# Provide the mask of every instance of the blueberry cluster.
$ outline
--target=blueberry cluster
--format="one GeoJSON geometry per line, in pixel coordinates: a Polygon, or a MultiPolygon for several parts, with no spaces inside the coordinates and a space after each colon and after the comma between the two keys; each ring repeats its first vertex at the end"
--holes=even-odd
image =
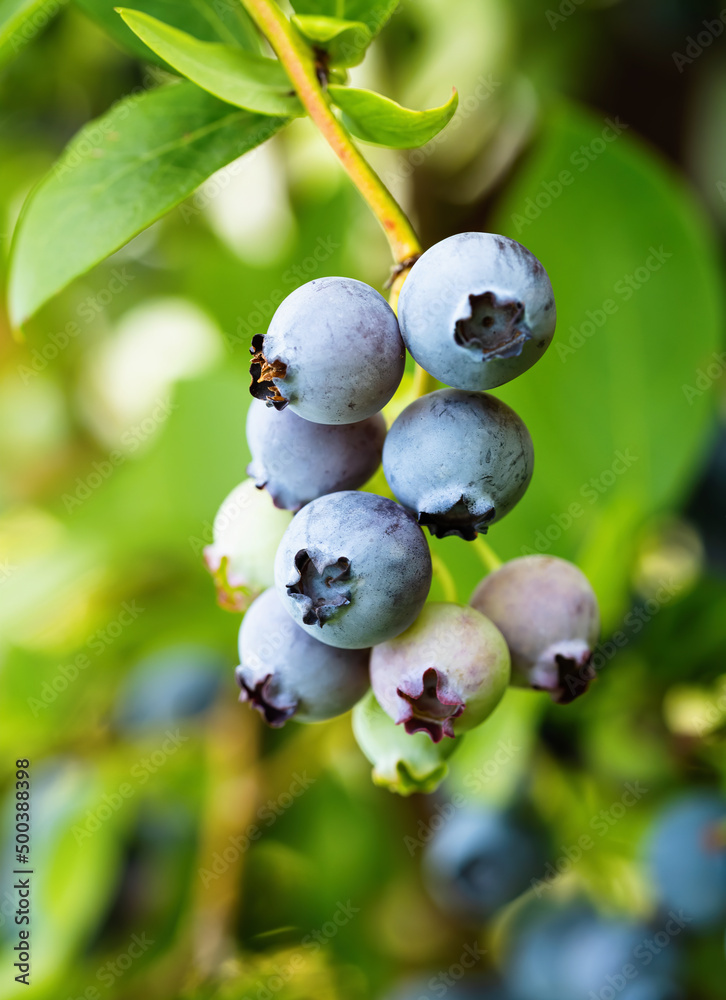
{"type": "Polygon", "coordinates": [[[481,582],[469,606],[427,602],[432,576],[432,560],[422,526],[434,537],[456,536],[472,542],[513,509],[525,493],[533,472],[533,445],[525,424],[512,409],[487,392],[526,371],[544,354],[555,330],[555,304],[551,285],[542,264],[525,247],[500,235],[465,232],[433,246],[413,266],[400,294],[398,318],[381,294],[360,281],[339,277],[316,279],[295,290],[278,308],[266,333],[253,338],[247,439],[252,458],[247,475],[273,501],[269,508],[251,500],[249,480],[223,503],[206,557],[225,608],[248,611],[240,629],[238,680],[242,696],[274,727],[291,718],[312,723],[340,714],[359,702],[370,684],[373,693],[355,710],[354,729],[382,784],[406,767],[414,784],[442,764],[421,746],[420,736],[438,745],[482,723],[498,705],[510,680],[549,692],[556,702],[572,701],[591,681],[590,661],[599,626],[597,603],[590,585],[575,566],[556,558],[535,556],[510,562],[481,582]],[[403,376],[406,350],[425,371],[447,386],[412,400],[388,429],[380,412],[396,393],[403,376]],[[394,499],[360,490],[381,465],[394,499]],[[390,734],[400,724],[404,741],[390,734]]]}

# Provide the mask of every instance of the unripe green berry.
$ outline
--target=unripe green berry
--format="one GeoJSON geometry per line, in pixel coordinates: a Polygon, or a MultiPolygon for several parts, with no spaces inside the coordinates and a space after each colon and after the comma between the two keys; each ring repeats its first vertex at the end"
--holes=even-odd
{"type": "Polygon", "coordinates": [[[223,609],[242,613],[260,593],[274,583],[274,560],[277,547],[292,517],[291,513],[276,508],[268,494],[258,489],[250,478],[238,485],[223,501],[215,517],[213,528],[213,542],[204,549],[204,560],[215,582],[218,602],[223,609]]]}
{"type": "Polygon", "coordinates": [[[386,787],[391,791],[406,796],[415,792],[428,793],[435,791],[448,772],[446,760],[459,745],[460,739],[433,743],[425,733],[408,734],[402,727],[396,725],[378,704],[371,691],[353,709],[352,718],[353,732],[360,748],[373,766],[372,779],[375,785],[386,787]]]}

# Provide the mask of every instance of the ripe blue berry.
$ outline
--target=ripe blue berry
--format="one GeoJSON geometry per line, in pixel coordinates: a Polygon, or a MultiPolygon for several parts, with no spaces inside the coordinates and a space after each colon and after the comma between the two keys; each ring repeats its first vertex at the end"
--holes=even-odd
{"type": "Polygon", "coordinates": [[[514,681],[549,693],[553,701],[566,705],[584,692],[596,675],[591,664],[593,649],[599,635],[600,621],[597,599],[588,580],[578,568],[566,560],[544,555],[532,555],[514,559],[484,579],[475,590],[470,603],[494,622],[504,635],[510,649],[514,681]]]}
{"type": "Polygon", "coordinates": [[[313,501],[296,514],[279,547],[275,562],[275,582],[287,610],[311,635],[325,643],[343,648],[364,648],[386,640],[400,633],[414,621],[427,597],[432,577],[431,558],[423,533],[404,509],[389,499],[368,493],[347,491],[328,495],[313,501]]]}
{"type": "Polygon", "coordinates": [[[379,413],[356,423],[341,425],[322,425],[305,420],[289,409],[279,412],[254,399],[248,411],[246,432],[252,460],[246,471],[254,478],[258,488],[266,488],[277,507],[296,511],[313,499],[332,492],[357,489],[370,478],[379,466],[386,429],[385,422],[379,413]]]}
{"type": "Polygon", "coordinates": [[[534,904],[521,913],[514,927],[515,941],[506,961],[506,979],[513,995],[531,1000],[583,1000],[590,997],[616,996],[619,1000],[670,1000],[674,997],[670,977],[675,963],[674,944],[649,950],[647,943],[654,935],[646,926],[632,921],[602,917],[584,904],[571,904],[566,907],[534,904]],[[633,970],[626,976],[626,968],[633,970]]]}
{"type": "Polygon", "coordinates": [[[363,282],[343,277],[327,277],[309,282],[292,292],[275,312],[266,335],[252,338],[251,394],[280,410],[289,404],[291,409],[306,420],[326,424],[345,424],[359,421],[380,411],[392,397],[403,376],[405,351],[395,314],[382,296],[363,282]]]}
{"type": "Polygon", "coordinates": [[[525,425],[512,409],[489,394],[447,389],[428,394],[410,404],[395,421],[387,436],[383,453],[383,468],[390,487],[402,505],[417,515],[419,524],[427,526],[436,538],[455,534],[470,541],[509,512],[524,494],[532,475],[534,459],[531,439],[525,425]]]}
{"type": "Polygon", "coordinates": [[[436,902],[445,910],[459,917],[477,922],[488,920],[504,905],[512,901],[530,887],[531,882],[540,877],[546,863],[545,850],[538,833],[521,818],[512,813],[482,806],[455,809],[428,846],[424,856],[424,873],[429,891],[436,902]]]}
{"type": "Polygon", "coordinates": [[[688,914],[695,926],[707,927],[719,925],[726,917],[726,798],[717,792],[707,791],[694,791],[680,796],[658,816],[648,842],[647,858],[654,883],[663,909],[681,909],[688,914]]]}
{"type": "Polygon", "coordinates": [[[437,788],[448,772],[447,758],[457,749],[458,741],[447,740],[435,745],[424,732],[410,735],[402,728],[397,726],[380,707],[371,691],[354,708],[352,718],[353,731],[358,745],[373,766],[372,779],[374,783],[406,796],[415,792],[430,793],[437,788]]]}
{"type": "Polygon", "coordinates": [[[371,655],[371,686],[380,707],[398,724],[402,724],[407,733],[425,732],[436,744],[445,736],[452,737],[475,727],[490,715],[501,699],[509,682],[510,660],[505,641],[498,629],[485,617],[472,608],[448,603],[429,603],[414,624],[398,637],[375,646],[371,655]]]}
{"type": "Polygon", "coordinates": [[[408,349],[419,365],[444,384],[460,389],[483,390],[504,384],[528,369],[542,356],[552,339],[557,319],[552,288],[544,268],[534,255],[519,243],[500,235],[474,232],[455,235],[434,245],[416,262],[402,288],[398,309],[402,335],[408,349]]]}
{"type": "Polygon", "coordinates": [[[270,588],[255,600],[245,615],[239,633],[240,664],[235,673],[241,690],[240,700],[245,701],[260,712],[269,726],[280,727],[291,717],[301,722],[319,722],[347,712],[368,690],[368,650],[340,650],[318,642],[292,621],[282,604],[275,588],[270,588]]]}
{"type": "Polygon", "coordinates": [[[215,517],[213,527],[213,542],[204,549],[204,560],[216,586],[218,604],[227,611],[243,612],[255,597],[274,582],[273,565],[276,550],[287,526],[291,520],[290,514],[274,507],[269,495],[258,490],[250,478],[237,486],[223,501],[215,517]]]}

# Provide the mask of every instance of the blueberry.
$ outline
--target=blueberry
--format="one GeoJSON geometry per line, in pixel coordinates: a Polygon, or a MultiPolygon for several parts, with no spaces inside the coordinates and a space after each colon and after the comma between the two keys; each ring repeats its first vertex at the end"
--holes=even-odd
{"type": "Polygon", "coordinates": [[[617,996],[621,1000],[670,1000],[674,995],[670,981],[675,963],[674,945],[655,952],[646,945],[655,932],[635,921],[598,916],[587,904],[571,904],[564,906],[534,904],[519,914],[514,926],[514,942],[506,960],[506,978],[513,995],[531,1000],[582,1000],[589,997],[617,996]]]}
{"type": "Polygon", "coordinates": [[[277,507],[296,511],[310,501],[328,493],[355,489],[363,485],[373,474],[379,466],[386,429],[384,418],[377,414],[355,423],[340,425],[317,424],[303,419],[289,409],[280,412],[253,399],[247,417],[247,438],[253,460],[246,470],[255,480],[258,488],[266,488],[277,507]]]}
{"type": "Polygon", "coordinates": [[[647,846],[647,859],[659,899],[664,909],[683,910],[690,917],[693,926],[708,927],[719,925],[726,917],[726,797],[714,791],[693,791],[679,796],[656,818],[647,846]]]}
{"type": "Polygon", "coordinates": [[[240,701],[246,701],[260,712],[269,725],[280,728],[290,717],[300,722],[318,722],[337,716],[351,709],[368,689],[368,649],[342,650],[320,643],[292,621],[274,588],[270,588],[254,601],[243,619],[239,634],[239,653],[241,662],[235,673],[241,690],[240,701]]]}
{"type": "Polygon", "coordinates": [[[434,245],[416,262],[402,288],[398,309],[402,335],[408,349],[419,365],[444,384],[460,389],[483,390],[504,384],[528,369],[542,356],[552,340],[557,319],[552,288],[544,268],[534,255],[520,244],[503,236],[487,233],[474,232],[455,235],[434,245]]]}
{"type": "Polygon", "coordinates": [[[417,515],[419,524],[427,526],[436,538],[454,534],[470,541],[509,512],[524,494],[532,475],[534,458],[531,438],[521,419],[504,403],[488,394],[448,389],[433,392],[413,402],[399,416],[388,433],[383,452],[383,468],[392,491],[402,504],[417,515]]]}
{"type": "Polygon", "coordinates": [[[274,582],[273,566],[275,551],[291,519],[289,514],[274,507],[269,495],[258,490],[250,478],[240,484],[224,500],[215,517],[213,527],[213,542],[203,550],[205,562],[215,582],[218,602],[226,611],[243,612],[259,593],[274,582]]]}
{"type": "Polygon", "coordinates": [[[509,645],[515,682],[549,693],[553,701],[561,704],[569,703],[584,692],[596,674],[591,665],[593,649],[599,635],[600,621],[597,599],[588,580],[578,568],[568,561],[553,556],[533,555],[514,559],[484,579],[475,590],[470,604],[495,622],[509,645]]]}
{"type": "Polygon", "coordinates": [[[369,493],[347,491],[327,495],[313,501],[296,514],[279,547],[275,562],[276,585],[288,611],[311,635],[325,643],[343,648],[369,647],[399,634],[415,620],[428,594],[432,575],[431,558],[423,533],[406,511],[391,500],[369,493]]]}
{"type": "Polygon", "coordinates": [[[173,724],[205,712],[212,706],[219,688],[224,661],[215,651],[202,646],[178,645],[163,649],[142,658],[122,682],[114,713],[118,724],[123,730],[130,731],[150,726],[159,727],[173,724]]]}
{"type": "Polygon", "coordinates": [[[327,277],[309,282],[292,292],[276,310],[266,336],[258,335],[252,341],[251,394],[280,410],[287,405],[303,419],[324,424],[345,424],[359,421],[380,411],[392,397],[403,376],[405,351],[395,314],[382,296],[363,282],[343,277],[327,277]]]}
{"type": "Polygon", "coordinates": [[[390,718],[379,706],[371,691],[354,708],[352,718],[354,736],[362,752],[373,765],[372,779],[374,783],[406,796],[415,792],[428,793],[433,792],[445,777],[448,771],[446,760],[457,748],[460,741],[447,740],[434,745],[425,733],[409,735],[390,718]]]}
{"type": "Polygon", "coordinates": [[[530,887],[531,882],[540,877],[546,862],[545,849],[538,831],[511,811],[503,811],[482,805],[456,809],[427,847],[424,857],[424,873],[430,894],[443,909],[458,917],[475,921],[487,921],[504,905],[512,901],[530,887]]]}
{"type": "Polygon", "coordinates": [[[505,692],[510,677],[510,659],[506,644],[499,630],[483,615],[471,608],[448,603],[429,603],[409,630],[394,639],[376,646],[371,653],[371,686],[381,708],[408,733],[425,732],[436,744],[445,736],[453,737],[478,725],[491,714],[505,692]]]}

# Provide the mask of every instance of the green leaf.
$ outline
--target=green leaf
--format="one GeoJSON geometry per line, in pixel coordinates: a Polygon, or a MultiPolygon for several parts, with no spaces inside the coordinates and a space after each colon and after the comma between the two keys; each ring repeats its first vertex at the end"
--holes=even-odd
{"type": "Polygon", "coordinates": [[[320,16],[296,15],[291,19],[299,31],[314,47],[322,49],[327,53],[329,65],[333,67],[352,67],[358,65],[364,57],[366,49],[372,40],[372,34],[363,22],[354,22],[337,18],[320,16]]]}
{"type": "Polygon", "coordinates": [[[366,25],[372,37],[376,35],[390,18],[399,4],[399,0],[292,0],[292,6],[298,15],[333,18],[360,22],[366,25]]]}
{"type": "MultiPolygon", "coordinates": [[[[217,0],[135,0],[135,9],[158,19],[163,23],[177,28],[203,41],[219,41],[259,53],[261,49],[260,38],[250,18],[239,0],[228,3],[217,0]]],[[[118,15],[116,11],[118,0],[75,0],[76,4],[91,18],[97,22],[116,43],[137,57],[166,67],[166,63],[134,34],[118,15]]]]}
{"type": "Polygon", "coordinates": [[[12,321],[20,325],[67,284],[112,253],[186,197],[210,175],[279,131],[288,119],[263,116],[230,107],[188,82],[176,83],[124,99],[76,134],[54,167],[27,200],[19,221],[11,250],[9,303],[12,321]]]}
{"type": "Polygon", "coordinates": [[[682,502],[701,463],[714,408],[713,395],[699,378],[719,351],[723,323],[721,278],[714,238],[688,188],[624,123],[606,120],[566,103],[551,110],[542,124],[539,140],[491,222],[491,229],[518,240],[534,252],[549,272],[557,302],[558,322],[553,345],[533,370],[496,391],[524,418],[533,436],[536,458],[533,482],[515,511],[490,531],[492,545],[506,558],[537,550],[580,560],[597,588],[608,628],[617,622],[627,596],[635,530],[649,515],[682,502]]]}
{"type": "Polygon", "coordinates": [[[278,61],[234,46],[221,43],[201,41],[144,13],[124,8],[116,8],[124,21],[141,40],[177,71],[208,92],[233,105],[269,115],[301,115],[303,111],[285,71],[278,61]]]}
{"type": "Polygon", "coordinates": [[[0,0],[0,63],[10,58],[33,39],[59,10],[66,0],[58,0],[51,4],[46,0],[0,0]]]}
{"type": "Polygon", "coordinates": [[[347,127],[355,137],[367,142],[393,148],[411,148],[424,145],[442,130],[454,115],[458,102],[458,93],[454,91],[449,101],[444,106],[423,111],[410,110],[383,96],[368,90],[330,85],[328,89],[331,99],[344,113],[347,127]]]}

